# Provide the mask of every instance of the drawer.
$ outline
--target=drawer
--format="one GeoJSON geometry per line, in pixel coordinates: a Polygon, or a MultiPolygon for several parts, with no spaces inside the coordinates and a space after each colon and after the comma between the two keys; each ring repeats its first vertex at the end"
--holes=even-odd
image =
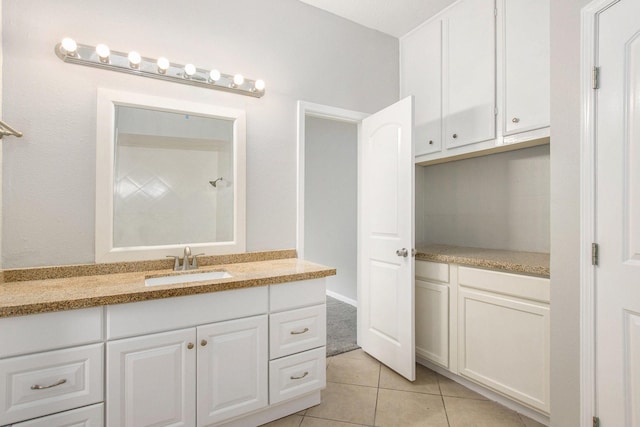
{"type": "Polygon", "coordinates": [[[93,405],[63,412],[20,423],[13,424],[13,427],[98,427],[104,426],[104,403],[93,405]]]}
{"type": "Polygon", "coordinates": [[[319,304],[324,304],[326,301],[326,281],[323,277],[319,279],[315,279],[292,282],[270,285],[270,311],[275,312],[298,308],[319,304]]]}
{"type": "Polygon", "coordinates": [[[282,312],[270,315],[270,321],[269,325],[270,333],[270,359],[274,359],[322,346],[326,346],[326,305],[322,304],[315,306],[282,312]]]}
{"type": "Polygon", "coordinates": [[[416,260],[415,265],[415,277],[430,281],[435,281],[445,283],[449,283],[449,265],[445,263],[437,263],[433,262],[416,260]]]}
{"type": "Polygon", "coordinates": [[[0,390],[0,425],[16,422],[103,401],[103,344],[92,345],[11,358],[0,361],[0,383],[4,385],[0,390]]]}
{"type": "Polygon", "coordinates": [[[326,347],[321,347],[316,349],[271,361],[269,367],[269,396],[271,405],[285,401],[326,387],[326,347]]]}

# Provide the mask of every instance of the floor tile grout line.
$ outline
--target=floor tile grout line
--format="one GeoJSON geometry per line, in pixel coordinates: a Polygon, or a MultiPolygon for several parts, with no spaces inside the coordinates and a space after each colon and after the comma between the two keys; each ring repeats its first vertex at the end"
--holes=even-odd
{"type": "Polygon", "coordinates": [[[379,396],[380,386],[380,380],[382,368],[382,364],[378,364],[378,378],[376,390],[376,401],[374,406],[373,421],[373,426],[376,426],[377,409],[379,396]]]}
{"type": "Polygon", "coordinates": [[[438,383],[438,388],[440,391],[440,395],[444,410],[447,423],[448,426],[451,427],[451,423],[450,422],[448,413],[446,405],[444,398],[445,397],[442,391],[441,384],[440,386],[440,381],[436,376],[437,385],[438,383]]]}

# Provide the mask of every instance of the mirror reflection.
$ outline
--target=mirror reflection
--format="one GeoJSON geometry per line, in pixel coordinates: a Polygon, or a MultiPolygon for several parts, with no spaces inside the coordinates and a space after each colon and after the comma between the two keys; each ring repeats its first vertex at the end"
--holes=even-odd
{"type": "Polygon", "coordinates": [[[115,105],[115,142],[113,221],[113,248],[233,241],[234,224],[233,157],[233,120],[127,106],[115,105]]]}

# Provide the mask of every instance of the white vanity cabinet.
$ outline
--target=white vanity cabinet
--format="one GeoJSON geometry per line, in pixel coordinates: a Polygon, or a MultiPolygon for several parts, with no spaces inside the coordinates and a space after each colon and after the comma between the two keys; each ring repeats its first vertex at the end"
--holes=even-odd
{"type": "Polygon", "coordinates": [[[107,344],[107,378],[108,426],[132,427],[152,425],[163,425],[206,426],[267,406],[267,315],[256,316],[205,325],[192,328],[112,341],[107,344]]]}
{"type": "Polygon", "coordinates": [[[86,411],[71,413],[76,408],[93,405],[88,417],[93,420],[89,425],[102,426],[103,376],[102,308],[87,309],[4,318],[0,320],[0,385],[0,426],[8,424],[51,427],[67,425],[69,420],[76,420],[87,416],[86,411]]]}
{"type": "Polygon", "coordinates": [[[459,374],[529,406],[548,414],[550,410],[549,395],[550,373],[550,334],[549,279],[463,267],[459,267],[458,275],[459,285],[458,358],[459,374]]]}
{"type": "Polygon", "coordinates": [[[501,114],[502,128],[505,143],[514,143],[549,136],[550,112],[550,0],[498,0],[499,22],[499,39],[501,48],[497,53],[501,54],[503,90],[501,114]]]}
{"type": "Polygon", "coordinates": [[[415,311],[416,333],[415,337],[416,347],[416,354],[421,357],[445,368],[449,368],[449,265],[424,261],[415,261],[415,311]]]}

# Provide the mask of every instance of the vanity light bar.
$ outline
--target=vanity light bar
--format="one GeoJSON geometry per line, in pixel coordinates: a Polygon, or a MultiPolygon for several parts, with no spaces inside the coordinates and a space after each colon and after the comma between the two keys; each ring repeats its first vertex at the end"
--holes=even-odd
{"type": "Polygon", "coordinates": [[[58,57],[65,62],[122,72],[147,77],[200,87],[225,91],[260,98],[265,94],[265,84],[263,80],[253,80],[245,78],[240,74],[233,75],[221,73],[217,70],[207,70],[196,67],[192,64],[183,65],[169,62],[167,58],[161,57],[156,60],[144,57],[134,51],[127,53],[110,50],[107,45],[101,44],[94,46],[78,44],[72,39],[66,38],[55,46],[55,52],[58,57]]]}

